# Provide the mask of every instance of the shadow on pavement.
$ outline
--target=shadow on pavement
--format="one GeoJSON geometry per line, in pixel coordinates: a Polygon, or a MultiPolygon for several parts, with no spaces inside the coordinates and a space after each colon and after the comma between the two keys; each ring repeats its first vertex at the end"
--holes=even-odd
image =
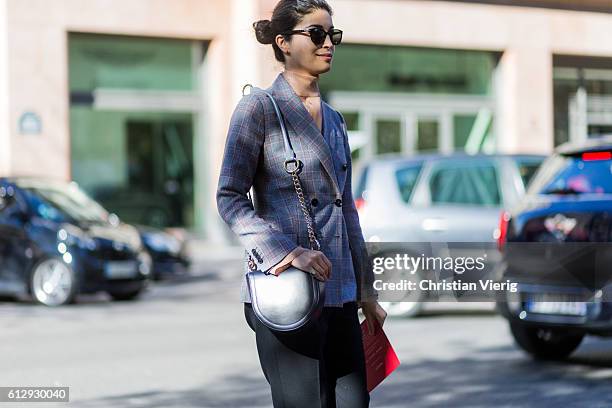
{"type": "Polygon", "coordinates": [[[497,347],[480,350],[478,354],[448,361],[422,360],[414,364],[405,361],[392,376],[392,380],[372,393],[372,406],[397,407],[439,407],[443,406],[464,407],[493,407],[518,406],[523,407],[562,406],[567,407],[612,406],[612,345],[599,341],[583,346],[575,356],[564,362],[549,362],[535,361],[524,355],[517,356],[514,347],[497,347]],[[599,361],[605,352],[607,357],[599,361]],[[592,364],[595,360],[603,364],[592,364]]]}
{"type": "Polygon", "coordinates": [[[234,375],[230,377],[226,377],[217,383],[209,384],[197,389],[178,391],[155,391],[120,395],[92,400],[73,401],[80,407],[85,408],[129,407],[148,408],[187,407],[226,408],[245,408],[272,407],[268,385],[259,371],[251,375],[234,375]]]}
{"type": "MultiPolygon", "coordinates": [[[[576,357],[566,362],[536,362],[522,355],[517,356],[516,351],[512,346],[483,349],[478,354],[448,361],[432,360],[421,360],[417,363],[404,362],[389,380],[372,393],[371,407],[498,407],[517,406],[524,407],[561,406],[565,407],[610,406],[612,402],[612,358],[606,357],[603,369],[589,361],[612,351],[612,346],[600,342],[587,345],[578,352],[576,357]]],[[[137,407],[218,407],[241,408],[272,407],[268,386],[259,371],[250,375],[234,375],[204,386],[200,389],[172,392],[154,391],[146,393],[129,394],[78,402],[78,407],[91,408],[114,406],[137,407]]]]}

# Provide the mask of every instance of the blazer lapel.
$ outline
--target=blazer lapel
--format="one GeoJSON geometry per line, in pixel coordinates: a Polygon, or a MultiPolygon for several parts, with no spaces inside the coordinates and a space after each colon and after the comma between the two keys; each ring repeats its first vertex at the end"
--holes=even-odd
{"type": "MultiPolygon", "coordinates": [[[[342,195],[337,182],[334,171],[331,152],[328,146],[310,114],[290,85],[284,78],[282,74],[279,74],[269,90],[277,101],[280,109],[287,123],[291,125],[299,139],[309,146],[321,162],[331,181],[339,198],[342,195]]],[[[326,124],[331,122],[327,120],[326,124]]],[[[322,105],[322,109],[326,108],[322,105]]]]}

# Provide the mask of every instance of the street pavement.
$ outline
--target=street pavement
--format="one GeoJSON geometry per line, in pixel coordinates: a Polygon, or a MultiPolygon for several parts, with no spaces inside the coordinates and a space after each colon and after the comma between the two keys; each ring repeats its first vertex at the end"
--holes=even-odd
{"type": "MultiPolygon", "coordinates": [[[[269,390],[258,364],[254,335],[245,322],[239,298],[240,272],[236,262],[198,264],[194,276],[176,281],[156,283],[136,302],[112,302],[104,294],[81,296],[77,304],[53,309],[22,302],[0,301],[0,386],[70,386],[70,404],[34,403],[15,405],[36,407],[67,406],[88,408],[129,407],[271,407],[269,390]]],[[[469,311],[435,310],[420,318],[388,320],[384,327],[403,364],[372,393],[371,407],[612,407],[612,340],[588,339],[568,361],[560,363],[534,362],[515,347],[504,320],[485,309],[469,311]]],[[[0,403],[1,408],[10,404],[0,403]]]]}

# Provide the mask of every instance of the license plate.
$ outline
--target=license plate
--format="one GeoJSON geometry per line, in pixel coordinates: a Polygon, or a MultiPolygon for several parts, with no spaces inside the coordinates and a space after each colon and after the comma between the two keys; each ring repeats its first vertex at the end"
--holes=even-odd
{"type": "Polygon", "coordinates": [[[114,261],[106,263],[104,272],[107,279],[112,279],[132,278],[137,276],[138,270],[136,261],[114,261]]]}
{"type": "Polygon", "coordinates": [[[534,313],[558,315],[581,316],[585,316],[587,313],[587,303],[583,301],[578,301],[572,296],[567,296],[567,300],[559,300],[564,297],[560,295],[549,296],[543,295],[539,295],[526,302],[527,311],[534,313]],[[547,300],[549,299],[556,299],[554,300],[547,300]]]}

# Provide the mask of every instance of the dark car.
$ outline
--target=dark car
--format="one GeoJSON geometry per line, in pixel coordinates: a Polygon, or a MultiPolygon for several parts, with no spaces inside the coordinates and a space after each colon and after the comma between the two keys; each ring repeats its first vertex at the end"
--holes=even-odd
{"type": "Polygon", "coordinates": [[[501,217],[499,245],[503,252],[501,267],[502,277],[516,284],[516,292],[508,291],[498,303],[499,308],[509,322],[512,334],[519,346],[537,358],[563,358],[572,353],[580,344],[586,334],[612,336],[612,278],[612,138],[600,138],[582,146],[564,145],[543,164],[535,176],[522,203],[501,217]]]}
{"type": "Polygon", "coordinates": [[[143,243],[146,249],[152,257],[152,278],[156,280],[167,279],[185,275],[188,274],[191,262],[187,254],[186,242],[184,238],[176,236],[170,233],[160,229],[142,225],[136,225],[141,237],[143,243]]]}
{"type": "Polygon", "coordinates": [[[0,178],[0,293],[7,295],[30,294],[35,301],[52,307],[72,302],[77,294],[106,291],[116,300],[126,300],[136,298],[147,285],[151,274],[151,257],[145,249],[138,231],[133,226],[123,223],[90,198],[74,183],[33,178],[0,178]]]}

